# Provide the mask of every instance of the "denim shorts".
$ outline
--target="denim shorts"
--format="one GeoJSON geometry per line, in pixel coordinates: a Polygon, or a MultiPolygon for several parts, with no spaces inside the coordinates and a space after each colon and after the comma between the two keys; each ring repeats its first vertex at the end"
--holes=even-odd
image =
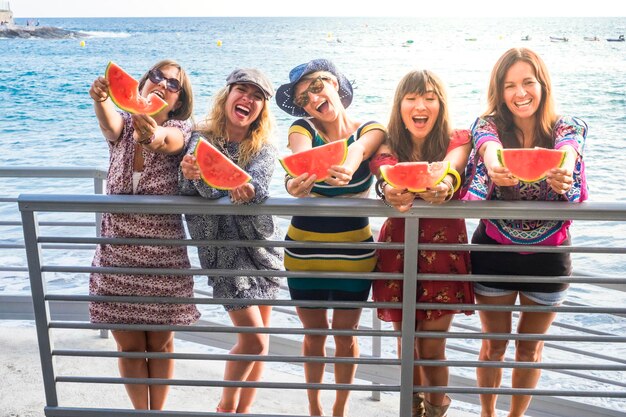
{"type": "Polygon", "coordinates": [[[493,297],[509,295],[518,292],[534,302],[541,305],[552,306],[560,305],[565,300],[567,293],[567,289],[556,292],[546,292],[524,291],[519,291],[495,288],[486,286],[474,281],[474,292],[482,296],[493,297]]]}

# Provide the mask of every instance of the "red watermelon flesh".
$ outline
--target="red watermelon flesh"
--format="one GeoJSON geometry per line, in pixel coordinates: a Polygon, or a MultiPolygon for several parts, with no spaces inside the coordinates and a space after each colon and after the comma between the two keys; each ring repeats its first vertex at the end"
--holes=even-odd
{"type": "Polygon", "coordinates": [[[521,181],[529,183],[538,181],[544,179],[546,175],[551,169],[561,167],[565,159],[565,151],[552,149],[538,148],[523,148],[521,149],[499,149],[497,153],[500,163],[509,170],[512,175],[521,181]]]}
{"type": "Polygon", "coordinates": [[[201,172],[201,176],[205,183],[211,187],[223,190],[232,190],[250,181],[252,177],[207,141],[201,137],[195,148],[194,153],[199,168],[201,172]]]}
{"type": "Polygon", "coordinates": [[[422,192],[435,186],[442,181],[447,174],[450,173],[450,161],[447,161],[429,163],[427,162],[404,162],[393,165],[383,165],[380,169],[381,175],[386,182],[395,188],[400,189],[405,189],[412,192],[422,192]]]}
{"type": "Polygon", "coordinates": [[[328,177],[328,169],[334,165],[340,165],[346,160],[348,147],[346,138],[345,140],[336,141],[287,156],[280,159],[280,163],[288,174],[293,177],[297,177],[305,173],[312,175],[316,175],[316,182],[320,182],[325,181],[328,177]]]}
{"type": "Polygon", "coordinates": [[[157,95],[151,94],[148,99],[140,95],[138,88],[139,83],[115,63],[109,62],[105,72],[105,77],[109,83],[109,95],[115,104],[121,109],[130,113],[137,114],[147,114],[151,116],[157,114],[167,106],[167,103],[157,95]]]}

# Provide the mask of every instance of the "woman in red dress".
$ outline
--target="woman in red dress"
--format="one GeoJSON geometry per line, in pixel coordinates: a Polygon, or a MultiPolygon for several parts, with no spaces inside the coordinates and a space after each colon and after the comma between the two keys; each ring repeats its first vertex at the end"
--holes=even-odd
{"type": "MultiPolygon", "coordinates": [[[[378,176],[382,165],[394,165],[399,162],[420,161],[450,161],[450,166],[460,172],[464,169],[471,146],[468,130],[452,131],[449,126],[446,94],[439,78],[429,70],[408,72],[400,82],[396,90],[388,131],[388,141],[380,148],[370,164],[371,171],[378,176]]],[[[386,203],[401,212],[409,211],[415,198],[435,204],[440,204],[458,197],[458,180],[449,173],[437,186],[421,193],[413,193],[403,189],[397,189],[379,179],[376,190],[386,203]]],[[[471,282],[453,281],[418,281],[416,298],[418,303],[465,304],[474,302],[474,296],[471,282]]],[[[419,250],[418,269],[420,273],[468,274],[470,270],[468,252],[419,250]]],[[[420,219],[419,243],[467,243],[466,227],[463,219],[420,219]]],[[[414,393],[412,416],[445,417],[451,399],[444,393],[429,393],[424,397],[424,393],[414,393]]],[[[416,310],[416,331],[449,331],[454,314],[461,311],[442,308],[434,310],[416,310]]],[[[428,339],[416,337],[414,353],[416,359],[429,360],[445,360],[445,338],[428,339]]],[[[448,386],[448,367],[416,367],[414,371],[414,385],[435,386],[448,386]]],[[[374,301],[402,302],[402,280],[375,280],[373,288],[374,301]]],[[[377,271],[403,273],[403,250],[379,250],[377,271]]],[[[404,242],[404,218],[387,218],[380,232],[379,242],[404,242]]],[[[391,322],[396,330],[401,330],[402,313],[400,309],[379,308],[378,316],[381,320],[391,322]]]]}

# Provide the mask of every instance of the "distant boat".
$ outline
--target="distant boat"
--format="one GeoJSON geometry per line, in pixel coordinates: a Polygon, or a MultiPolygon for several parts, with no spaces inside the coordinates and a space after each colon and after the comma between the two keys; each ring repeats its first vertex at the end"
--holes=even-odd
{"type": "Polygon", "coordinates": [[[526,35],[522,37],[521,36],[521,41],[529,41],[531,40],[531,36],[530,35],[526,35]]]}
{"type": "Polygon", "coordinates": [[[566,37],[556,37],[550,36],[550,41],[553,42],[567,42],[570,40],[566,37]]]}
{"type": "Polygon", "coordinates": [[[624,42],[625,40],[625,39],[624,35],[621,35],[617,38],[608,38],[607,41],[612,42],[624,42]]]}
{"type": "Polygon", "coordinates": [[[596,36],[592,36],[594,37],[584,37],[584,40],[587,41],[600,41],[600,38],[596,36]]]}
{"type": "Polygon", "coordinates": [[[465,41],[477,41],[477,38],[465,38],[465,41]]]}

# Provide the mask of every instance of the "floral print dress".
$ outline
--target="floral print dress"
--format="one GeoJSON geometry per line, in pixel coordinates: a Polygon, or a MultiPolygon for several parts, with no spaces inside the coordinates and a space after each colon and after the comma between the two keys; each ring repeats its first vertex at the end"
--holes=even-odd
{"type": "MultiPolygon", "coordinates": [[[[416,303],[467,304],[474,304],[474,295],[472,282],[454,281],[441,281],[419,280],[417,286],[416,303]]],[[[469,252],[464,251],[446,251],[418,250],[418,273],[439,274],[470,274],[469,252]]],[[[419,219],[419,243],[467,243],[468,239],[464,219],[419,219]]],[[[399,280],[375,280],[373,286],[373,300],[379,302],[401,302],[403,298],[403,282],[399,280]]],[[[400,250],[378,250],[377,272],[403,273],[404,265],[404,252],[400,250]]],[[[384,222],[379,235],[379,242],[404,242],[404,234],[405,222],[403,218],[389,218],[384,222]]],[[[448,314],[460,313],[460,311],[442,308],[434,310],[416,310],[416,320],[433,320],[448,314]]],[[[402,322],[402,309],[378,308],[377,313],[379,319],[390,322],[402,322]]],[[[378,174],[382,165],[395,165],[398,161],[394,155],[382,154],[373,159],[370,166],[373,173],[378,174]]],[[[451,139],[448,151],[469,142],[468,131],[457,131],[451,139]]],[[[456,193],[453,199],[459,199],[456,193]]],[[[473,312],[465,311],[468,315],[473,312]]]]}
{"type": "MultiPolygon", "coordinates": [[[[117,296],[193,297],[193,277],[189,275],[156,275],[91,273],[89,284],[90,295],[117,296]]],[[[89,308],[92,323],[147,324],[180,325],[194,323],[201,315],[194,304],[160,304],[92,302],[89,308]]],[[[186,247],[169,246],[119,245],[102,244],[97,247],[92,265],[96,267],[184,268],[190,268],[186,247]]],[[[104,213],[102,217],[101,237],[132,238],[162,238],[183,239],[185,235],[181,215],[119,213],[104,213]]],[[[129,113],[122,113],[124,126],[120,139],[114,143],[109,142],[110,154],[110,164],[107,179],[107,195],[132,195],[133,160],[135,152],[132,123],[129,113]]],[[[174,195],[178,193],[178,166],[184,154],[169,155],[144,151],[144,170],[139,181],[136,194],[145,195],[174,195]]],[[[163,126],[179,127],[184,133],[186,142],[191,131],[188,122],[177,120],[168,120],[163,126]]]]}

